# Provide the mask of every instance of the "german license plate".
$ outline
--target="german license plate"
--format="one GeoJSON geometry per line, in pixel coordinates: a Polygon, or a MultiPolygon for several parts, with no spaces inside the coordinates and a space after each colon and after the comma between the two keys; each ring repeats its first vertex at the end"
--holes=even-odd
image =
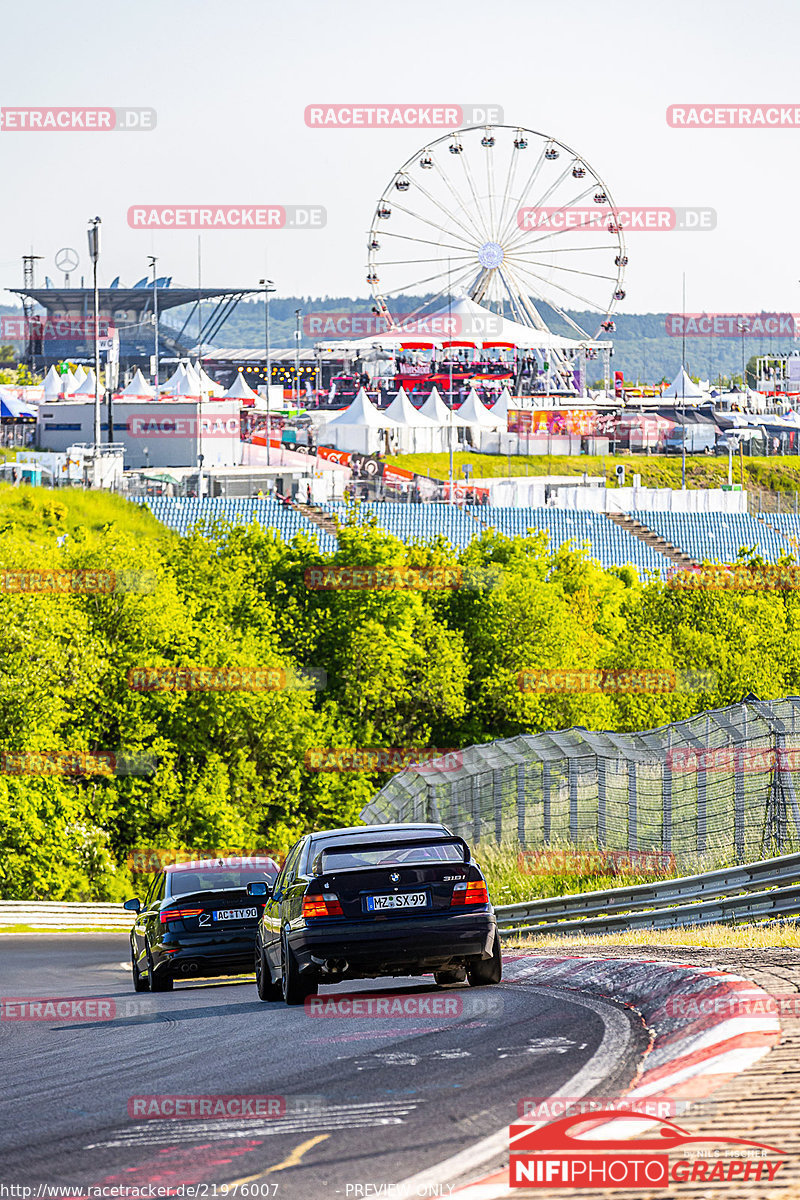
{"type": "Polygon", "coordinates": [[[416,893],[372,895],[367,897],[367,910],[371,912],[376,911],[423,907],[427,906],[427,895],[424,891],[416,893]]]}
{"type": "Polygon", "coordinates": [[[238,919],[255,919],[258,915],[258,910],[254,907],[249,908],[242,908],[227,910],[218,910],[214,912],[214,919],[218,921],[222,921],[238,919]]]}

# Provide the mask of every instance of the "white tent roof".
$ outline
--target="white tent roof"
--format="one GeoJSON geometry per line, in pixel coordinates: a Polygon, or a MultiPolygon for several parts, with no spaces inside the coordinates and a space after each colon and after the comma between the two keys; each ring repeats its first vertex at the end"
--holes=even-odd
{"type": "Polygon", "coordinates": [[[388,428],[398,423],[384,412],[380,412],[371,402],[364,389],[360,388],[356,396],[350,405],[328,421],[327,424],[348,425],[359,425],[377,428],[388,428]]]}
{"type": "Polygon", "coordinates": [[[173,373],[166,382],[160,385],[162,389],[169,390],[180,383],[184,382],[187,376],[187,372],[186,365],[182,362],[180,362],[173,373]]]}
{"type": "Polygon", "coordinates": [[[431,427],[439,424],[415,408],[411,403],[404,388],[401,386],[395,398],[385,411],[387,415],[402,425],[416,427],[431,427]]]}
{"type": "Polygon", "coordinates": [[[60,394],[62,386],[62,379],[56,369],[54,364],[49,370],[44,380],[43,387],[45,396],[55,396],[60,394]]]}
{"type": "Polygon", "coordinates": [[[134,375],[130,381],[120,394],[121,396],[139,398],[146,398],[153,399],[155,394],[154,389],[146,380],[140,369],[137,369],[134,375]]]}
{"type": "Polygon", "coordinates": [[[243,399],[256,400],[260,399],[259,395],[247,384],[240,369],[231,387],[224,394],[224,399],[243,399]]]}
{"type": "MultiPolygon", "coordinates": [[[[437,389],[433,387],[429,396],[419,411],[440,425],[449,425],[451,421],[451,411],[443,401],[437,389]]],[[[452,421],[454,426],[462,426],[469,424],[459,417],[457,413],[453,412],[452,421]]]]}
{"type": "Polygon", "coordinates": [[[662,397],[697,400],[706,398],[706,394],[692,381],[683,368],[681,368],[671,385],[662,393],[662,397]]]}
{"type": "Polygon", "coordinates": [[[199,372],[195,369],[193,373],[198,379],[198,386],[202,386],[203,391],[212,395],[222,395],[224,392],[224,388],[210,377],[201,365],[199,372]]]}
{"type": "Polygon", "coordinates": [[[503,387],[499,397],[491,409],[491,416],[502,421],[503,423],[507,423],[509,408],[522,407],[522,400],[518,399],[515,403],[507,387],[503,387]]]}
{"type": "Polygon", "coordinates": [[[78,386],[84,382],[87,373],[80,363],[76,368],[73,376],[76,386],[78,386]]]}
{"type": "Polygon", "coordinates": [[[83,382],[77,387],[70,389],[70,394],[78,396],[90,396],[94,397],[95,393],[95,375],[94,370],[90,368],[83,382]]]}
{"type": "Polygon", "coordinates": [[[473,387],[464,402],[458,410],[458,416],[467,423],[471,425],[480,425],[486,427],[505,428],[507,420],[494,416],[490,410],[482,403],[473,387]]]}
{"type": "Polygon", "coordinates": [[[553,334],[548,329],[540,330],[499,315],[464,296],[434,313],[420,316],[414,319],[413,328],[386,331],[360,339],[339,339],[317,342],[317,348],[344,351],[355,354],[375,346],[397,349],[403,346],[413,349],[416,342],[421,346],[432,344],[439,348],[448,343],[472,343],[478,346],[505,341],[520,348],[557,349],[577,349],[584,345],[611,346],[611,342],[599,342],[591,338],[569,337],[553,334]]]}

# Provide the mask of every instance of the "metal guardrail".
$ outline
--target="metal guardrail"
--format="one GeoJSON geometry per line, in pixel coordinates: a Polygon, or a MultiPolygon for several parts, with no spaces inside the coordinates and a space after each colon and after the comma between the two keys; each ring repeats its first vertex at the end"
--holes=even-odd
{"type": "Polygon", "coordinates": [[[109,928],[130,929],[136,914],[123,909],[121,904],[103,903],[16,901],[0,900],[0,928],[18,925],[44,929],[93,928],[102,929],[109,928]]]}
{"type": "MultiPolygon", "coordinates": [[[[730,868],[648,884],[547,898],[520,904],[495,907],[501,934],[572,932],[602,933],[641,929],[661,929],[749,919],[800,916],[800,853],[730,868]]],[[[62,902],[0,901],[0,928],[18,925],[47,929],[90,928],[129,929],[135,917],[119,904],[62,902]]]]}
{"type": "Polygon", "coordinates": [[[758,918],[800,916],[800,854],[793,854],[726,869],[649,884],[555,897],[495,908],[501,934],[572,932],[602,933],[641,929],[661,929],[758,918]]]}

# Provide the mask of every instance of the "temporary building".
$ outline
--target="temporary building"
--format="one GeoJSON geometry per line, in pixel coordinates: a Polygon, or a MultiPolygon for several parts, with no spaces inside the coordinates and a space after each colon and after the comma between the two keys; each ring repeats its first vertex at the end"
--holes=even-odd
{"type": "Polygon", "coordinates": [[[84,379],[79,386],[70,389],[69,394],[78,398],[90,397],[94,398],[95,394],[95,375],[94,370],[90,368],[84,379]]]}
{"type": "Polygon", "coordinates": [[[44,397],[51,400],[60,395],[62,391],[62,378],[57,371],[54,364],[49,370],[44,380],[43,387],[44,397]]]}
{"type": "Polygon", "coordinates": [[[443,401],[437,389],[433,387],[429,396],[420,409],[420,413],[435,421],[440,425],[449,427],[451,420],[454,427],[464,428],[467,423],[460,418],[455,411],[451,414],[451,410],[443,401]]]}
{"type": "Polygon", "coordinates": [[[78,363],[73,376],[75,385],[79,386],[84,382],[87,373],[82,365],[78,363]]]}
{"type": "Polygon", "coordinates": [[[673,398],[695,402],[709,398],[691,379],[682,367],[671,384],[662,394],[662,398],[673,398]]]}
{"type": "Polygon", "coordinates": [[[393,450],[397,440],[398,423],[375,407],[362,387],[350,405],[320,427],[319,445],[332,444],[338,449],[368,454],[393,450]],[[387,434],[389,443],[387,448],[387,434]]]}
{"type": "Polygon", "coordinates": [[[488,429],[506,429],[506,419],[496,416],[483,404],[473,387],[464,402],[458,410],[458,416],[470,426],[477,426],[488,429]]]}
{"type": "Polygon", "coordinates": [[[146,380],[140,369],[137,369],[131,380],[118,395],[132,399],[154,399],[155,395],[154,389],[146,380]]]}
{"type": "Polygon", "coordinates": [[[398,423],[397,440],[398,449],[402,452],[421,453],[437,452],[443,449],[442,428],[440,423],[424,415],[412,405],[402,385],[395,398],[385,411],[385,415],[398,423]]]}
{"type": "Polygon", "coordinates": [[[249,403],[254,403],[261,397],[247,383],[240,369],[233,383],[225,393],[223,398],[228,399],[237,399],[249,403]]]}

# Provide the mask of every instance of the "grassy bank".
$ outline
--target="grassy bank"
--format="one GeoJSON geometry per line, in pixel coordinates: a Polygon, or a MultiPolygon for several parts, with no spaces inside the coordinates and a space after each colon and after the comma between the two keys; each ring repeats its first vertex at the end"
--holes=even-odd
{"type": "Polygon", "coordinates": [[[54,489],[0,483],[0,530],[29,535],[33,544],[47,530],[58,533],[81,531],[83,535],[103,536],[112,528],[118,532],[163,540],[176,536],[153,517],[149,509],[107,492],[69,488],[54,489]]]}
{"type": "MultiPolygon", "coordinates": [[[[453,458],[456,477],[463,480],[463,467],[470,464],[474,478],[494,478],[512,476],[533,477],[547,475],[582,476],[585,471],[591,476],[606,476],[612,482],[617,464],[625,465],[628,484],[633,473],[641,474],[643,486],[681,488],[681,455],[650,455],[566,456],[524,455],[514,456],[456,453],[453,458]]],[[[744,485],[749,489],[762,489],[785,493],[800,491],[800,456],[748,457],[744,456],[744,485]]],[[[728,456],[687,455],[687,486],[695,488],[718,487],[728,482],[728,456]]],[[[392,456],[389,461],[399,467],[444,480],[449,477],[449,454],[409,454],[392,456]]],[[[741,482],[739,459],[735,458],[733,480],[737,484],[741,482]]]]}
{"type": "Polygon", "coordinates": [[[763,925],[755,923],[721,924],[671,930],[643,930],[603,935],[544,935],[528,937],[513,936],[503,940],[503,951],[518,949],[534,952],[577,949],[595,952],[614,947],[627,947],[645,949],[656,947],[730,949],[755,949],[785,948],[796,950],[800,942],[800,931],[794,920],[763,925]]]}

